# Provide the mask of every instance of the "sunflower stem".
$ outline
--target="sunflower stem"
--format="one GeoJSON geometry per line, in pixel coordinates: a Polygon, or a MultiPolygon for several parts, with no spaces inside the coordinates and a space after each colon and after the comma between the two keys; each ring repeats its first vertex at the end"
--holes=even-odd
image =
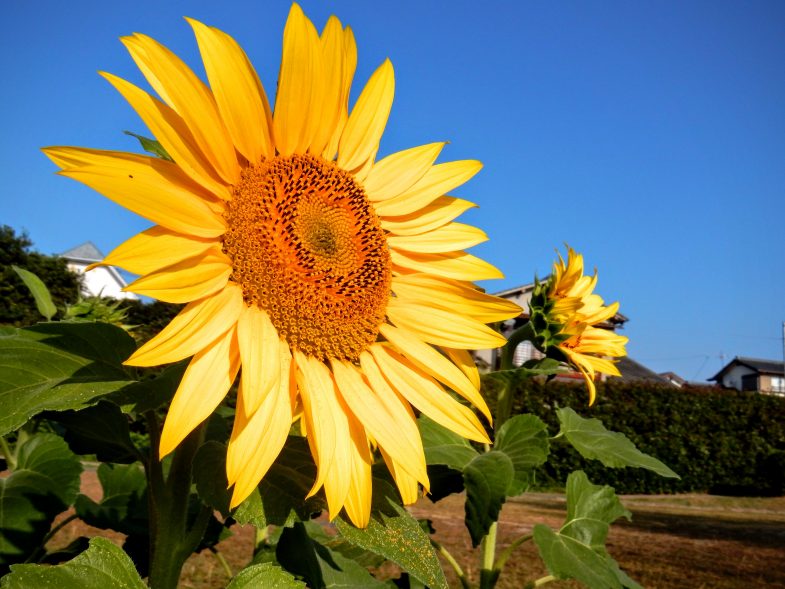
{"type": "Polygon", "coordinates": [[[482,559],[480,575],[480,589],[492,589],[496,584],[500,571],[494,567],[498,522],[493,522],[490,527],[488,532],[481,542],[481,549],[482,559]]]}
{"type": "Polygon", "coordinates": [[[15,470],[16,466],[15,454],[11,450],[7,441],[4,436],[0,436],[0,449],[2,449],[3,455],[5,459],[7,467],[11,471],[15,470]]]}
{"type": "Polygon", "coordinates": [[[496,561],[495,568],[501,571],[505,566],[507,561],[514,551],[516,549],[521,545],[529,540],[533,539],[533,534],[529,533],[519,537],[512,542],[500,555],[496,561]]]}
{"type": "MultiPolygon", "coordinates": [[[[161,467],[156,456],[158,449],[158,430],[151,431],[151,440],[152,444],[148,470],[148,485],[150,512],[150,530],[151,560],[149,578],[149,583],[152,589],[176,589],[182,567],[201,539],[211,513],[210,508],[202,508],[190,526],[188,520],[188,511],[190,491],[192,481],[191,463],[196,451],[203,441],[205,424],[201,424],[174,451],[168,475],[165,481],[159,478],[161,467]]],[[[150,420],[148,415],[148,424],[152,421],[157,427],[157,420],[150,420]]]]}
{"type": "Polygon", "coordinates": [[[432,539],[431,544],[437,551],[447,562],[455,572],[461,584],[462,589],[471,589],[471,586],[465,573],[455,558],[444,546],[432,539]]]}
{"type": "MultiPolygon", "coordinates": [[[[534,332],[530,322],[528,321],[511,334],[502,350],[501,365],[499,370],[508,371],[514,369],[513,362],[516,347],[522,342],[526,340],[533,340],[534,336],[534,332]]],[[[499,394],[494,425],[496,432],[511,415],[513,402],[513,398],[517,382],[517,379],[511,377],[506,380],[499,394]]]]}

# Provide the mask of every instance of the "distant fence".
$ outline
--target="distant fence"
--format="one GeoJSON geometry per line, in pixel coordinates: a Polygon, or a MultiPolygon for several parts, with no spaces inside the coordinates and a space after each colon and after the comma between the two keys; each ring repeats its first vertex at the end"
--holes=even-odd
{"type": "MultiPolygon", "coordinates": [[[[585,470],[591,480],[611,485],[620,493],[652,493],[707,492],[719,494],[758,496],[785,494],[785,398],[756,393],[698,387],[679,388],[639,383],[611,382],[598,384],[597,404],[589,409],[585,388],[571,384],[553,381],[546,383],[526,381],[515,394],[515,413],[535,413],[548,424],[552,436],[559,432],[555,408],[569,405],[584,417],[598,417],[608,429],[624,433],[643,451],[663,461],[681,476],[680,480],[665,479],[641,469],[612,469],[584,459],[563,440],[554,441],[548,466],[538,474],[538,485],[545,487],[563,484],[569,472],[577,468],[585,470]]],[[[490,404],[494,403],[498,384],[485,377],[484,392],[490,404]]]]}

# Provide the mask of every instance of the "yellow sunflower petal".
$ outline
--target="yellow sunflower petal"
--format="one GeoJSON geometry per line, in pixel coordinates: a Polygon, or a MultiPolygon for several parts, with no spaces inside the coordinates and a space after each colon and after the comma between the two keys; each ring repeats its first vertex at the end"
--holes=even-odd
{"type": "Polygon", "coordinates": [[[302,153],[310,141],[308,115],[312,107],[311,102],[315,80],[320,73],[316,71],[316,51],[319,47],[313,43],[314,27],[303,13],[300,7],[295,3],[291,7],[284,31],[282,60],[278,80],[278,87],[273,118],[274,138],[279,153],[284,157],[295,153],[302,153]]]}
{"type": "Polygon", "coordinates": [[[392,298],[388,304],[386,312],[392,323],[414,334],[419,338],[429,343],[462,349],[491,349],[503,346],[507,342],[503,336],[483,323],[456,313],[447,310],[413,302],[400,303],[396,298],[392,298]]]}
{"type": "Polygon", "coordinates": [[[373,359],[365,352],[360,359],[363,370],[367,375],[369,368],[369,361],[375,361],[387,381],[416,408],[441,425],[462,436],[480,442],[489,443],[489,439],[476,415],[469,409],[454,399],[440,387],[436,381],[420,370],[404,357],[385,346],[374,344],[369,349],[373,359]]]}
{"type": "Polygon", "coordinates": [[[206,348],[236,324],[244,305],[241,289],[233,283],[229,283],[224,290],[213,296],[190,303],[159,333],[138,349],[124,364],[134,366],[153,366],[177,361],[192,355],[206,348]]]}
{"type": "Polygon", "coordinates": [[[182,118],[193,135],[194,139],[217,173],[223,180],[231,184],[237,181],[240,171],[231,139],[218,111],[215,101],[210,91],[185,63],[165,47],[150,37],[137,33],[132,36],[120,38],[150,84],[167,104],[173,108],[182,118]]]}
{"type": "Polygon", "coordinates": [[[276,329],[273,325],[267,312],[254,306],[246,307],[238,320],[238,338],[243,367],[242,385],[243,407],[249,417],[257,411],[268,393],[277,389],[281,376],[279,369],[281,363],[280,356],[281,343],[276,329]]]}
{"type": "Polygon", "coordinates": [[[361,373],[351,364],[333,360],[331,364],[339,392],[351,411],[380,446],[398,461],[419,469],[411,474],[417,478],[427,478],[422,446],[418,434],[413,437],[402,435],[410,419],[403,408],[398,403],[399,410],[397,415],[390,413],[368,384],[364,382],[361,373]],[[420,464],[410,458],[419,454],[422,458],[420,464]]]}
{"type": "Polygon", "coordinates": [[[243,154],[251,164],[275,155],[271,133],[272,120],[266,94],[255,70],[242,49],[233,38],[217,28],[207,26],[193,19],[187,18],[194,31],[204,64],[206,73],[219,111],[234,144],[239,152],[243,154]]]}
{"type": "Polygon", "coordinates": [[[408,149],[392,154],[375,163],[364,182],[364,188],[369,199],[373,202],[379,202],[396,196],[407,190],[423,177],[433,164],[446,143],[442,141],[408,149]]]}
{"type": "Polygon", "coordinates": [[[392,475],[400,494],[404,505],[410,505],[416,503],[420,496],[418,483],[417,479],[411,476],[381,449],[380,451],[389,471],[392,475]]]}
{"type": "Polygon", "coordinates": [[[125,208],[173,231],[201,237],[217,237],[227,231],[223,218],[215,214],[199,195],[199,189],[175,164],[160,159],[119,152],[95,150],[67,147],[44,148],[45,153],[56,162],[65,158],[77,158],[81,161],[94,163],[62,170],[59,174],[82,182],[125,208]]]}
{"type": "Polygon", "coordinates": [[[188,367],[170,405],[161,435],[159,454],[161,458],[168,454],[195,428],[210,415],[224,397],[231,386],[240,368],[240,359],[235,330],[233,328],[223,336],[195,355],[188,367]]]}
{"type": "Polygon", "coordinates": [[[384,323],[380,328],[380,333],[406,357],[419,368],[452,389],[480,410],[492,424],[491,413],[485,401],[479,392],[479,387],[474,386],[467,376],[452,362],[433,348],[405,330],[396,328],[384,323]]]}
{"type": "Polygon", "coordinates": [[[319,360],[295,351],[295,355],[298,372],[298,383],[306,421],[309,440],[316,448],[317,477],[309,496],[313,494],[324,484],[327,497],[331,520],[341,510],[349,485],[350,473],[346,458],[348,453],[349,435],[348,419],[336,394],[333,378],[328,368],[319,360]]]}
{"type": "Polygon", "coordinates": [[[446,253],[436,254],[405,253],[395,250],[390,250],[392,264],[407,271],[422,272],[453,279],[470,281],[503,278],[504,276],[496,267],[470,254],[463,252],[446,253]]]}
{"type": "Polygon", "coordinates": [[[470,225],[452,222],[432,231],[422,234],[406,236],[389,236],[387,241],[390,247],[410,252],[425,253],[444,253],[467,249],[488,240],[487,235],[481,230],[470,225]]]}
{"type": "Polygon", "coordinates": [[[467,350],[450,348],[449,347],[439,346],[442,350],[465,375],[476,389],[480,391],[481,385],[480,375],[473,357],[467,350]]]}
{"type": "Polygon", "coordinates": [[[214,293],[225,287],[232,272],[231,260],[217,248],[213,248],[203,255],[188,259],[144,276],[131,283],[123,289],[142,295],[173,303],[184,303],[196,300],[214,293]]]}
{"type": "Polygon", "coordinates": [[[392,63],[387,59],[373,74],[360,95],[351,113],[341,136],[337,163],[343,169],[352,171],[363,166],[377,149],[389,115],[392,104],[394,92],[394,73],[392,63]]]}
{"type": "Polygon", "coordinates": [[[349,518],[356,527],[363,528],[367,527],[370,517],[372,493],[372,473],[371,468],[373,463],[372,456],[364,430],[354,419],[350,419],[351,442],[350,447],[350,460],[352,467],[349,489],[344,504],[344,508],[349,518]]]}
{"type": "Polygon", "coordinates": [[[379,202],[374,205],[379,216],[396,216],[407,215],[425,207],[444,194],[463,184],[481,170],[482,164],[475,160],[461,160],[434,165],[430,168],[421,179],[405,192],[393,198],[379,202]]]}
{"type": "Polygon", "coordinates": [[[154,226],[138,234],[111,251],[102,262],[89,265],[88,270],[100,265],[104,266],[108,265],[120,267],[134,274],[146,274],[204,253],[212,247],[218,245],[215,239],[200,238],[192,237],[173,232],[161,226],[154,226]]]}
{"type": "Polygon", "coordinates": [[[308,152],[316,156],[321,156],[334,132],[341,116],[341,104],[343,80],[342,76],[344,43],[343,29],[339,20],[334,16],[330,16],[320,37],[320,47],[322,58],[322,97],[317,104],[316,118],[320,123],[310,143],[308,152]]]}
{"type": "Polygon", "coordinates": [[[421,273],[393,276],[392,285],[392,291],[403,301],[417,301],[437,306],[449,310],[465,314],[483,323],[491,323],[518,317],[522,311],[521,307],[511,301],[483,293],[472,284],[428,275],[421,273]]]}
{"type": "Polygon", "coordinates": [[[357,54],[356,45],[353,33],[350,27],[346,27],[343,32],[343,48],[341,76],[341,81],[340,110],[335,129],[322,155],[328,161],[334,160],[337,154],[341,135],[348,119],[348,104],[351,85],[356,68],[357,62],[357,54]]]}
{"type": "Polygon", "coordinates": [[[136,86],[116,76],[103,72],[99,72],[126,100],[177,164],[188,176],[215,196],[224,200],[231,198],[231,192],[229,186],[215,174],[212,164],[208,161],[198,146],[192,134],[181,117],[171,108],[136,86]]]}
{"type": "Polygon", "coordinates": [[[441,196],[430,204],[415,213],[398,217],[384,217],[380,219],[382,227],[393,235],[415,235],[435,230],[451,221],[466,211],[476,206],[475,204],[465,200],[448,196],[441,196]]]}
{"type": "MultiPolygon", "coordinates": [[[[276,382],[274,390],[263,399],[258,409],[241,429],[237,428],[233,430],[227,451],[227,477],[230,484],[234,483],[231,508],[242,502],[257,486],[279,454],[288,436],[293,415],[290,394],[290,385],[291,355],[287,346],[283,345],[279,349],[277,372],[284,376],[276,382]]],[[[242,379],[246,378],[244,371],[242,379]]]]}

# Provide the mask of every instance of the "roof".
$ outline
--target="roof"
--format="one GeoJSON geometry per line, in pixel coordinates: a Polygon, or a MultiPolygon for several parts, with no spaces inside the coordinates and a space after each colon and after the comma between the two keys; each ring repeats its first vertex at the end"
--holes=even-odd
{"type": "Polygon", "coordinates": [[[64,258],[72,261],[89,262],[95,262],[102,261],[105,257],[102,253],[90,240],[84,243],[68,250],[59,255],[64,258]]]}
{"type": "Polygon", "coordinates": [[[706,380],[719,382],[723,375],[735,366],[745,366],[759,373],[777,375],[781,375],[785,374],[783,361],[753,358],[737,356],[725,366],[715,375],[706,380]]]}
{"type": "MultiPolygon", "coordinates": [[[[666,378],[649,369],[627,356],[623,356],[615,364],[621,373],[621,380],[642,380],[651,381],[663,384],[674,384],[666,378]]],[[[610,377],[613,378],[620,378],[618,377],[610,377]]]]}

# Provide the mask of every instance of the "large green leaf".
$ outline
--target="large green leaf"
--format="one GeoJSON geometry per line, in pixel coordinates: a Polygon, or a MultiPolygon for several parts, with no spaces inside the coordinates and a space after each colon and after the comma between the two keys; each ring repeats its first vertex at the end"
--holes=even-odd
{"type": "Polygon", "coordinates": [[[476,547],[487,533],[492,523],[498,520],[501,508],[506,499],[508,490],[513,482],[514,478],[514,466],[512,460],[505,454],[496,450],[479,455],[464,468],[463,473],[467,496],[465,506],[465,523],[471,537],[473,545],[476,547]]]}
{"type": "Polygon", "coordinates": [[[0,336],[0,408],[0,436],[13,431],[39,412],[49,410],[80,409],[96,403],[100,398],[133,382],[122,366],[122,362],[131,354],[135,347],[133,339],[123,330],[112,325],[96,323],[44,323],[0,336]]]}
{"type": "MultiPolygon", "coordinates": [[[[227,480],[225,466],[227,449],[225,445],[215,441],[208,441],[198,448],[192,463],[192,476],[200,499],[207,505],[217,510],[225,517],[229,515],[229,505],[231,494],[227,487],[227,480]]],[[[266,524],[262,518],[262,528],[266,524]]]]}
{"type": "Polygon", "coordinates": [[[395,495],[394,490],[386,482],[375,479],[373,491],[373,506],[371,519],[366,529],[359,529],[340,518],[335,519],[335,524],[342,537],[351,543],[364,549],[375,553],[399,565],[411,575],[432,589],[447,588],[446,581],[438,559],[431,545],[429,535],[423,530],[418,521],[393,499],[395,495]]]}
{"type": "Polygon", "coordinates": [[[323,494],[319,493],[307,499],[306,498],[312,487],[316,476],[316,466],[311,455],[306,438],[289,435],[287,442],[271,468],[261,481],[259,488],[267,523],[274,525],[289,525],[297,519],[306,521],[326,508],[326,504],[323,494]]]}
{"type": "Polygon", "coordinates": [[[128,419],[117,405],[101,400],[97,405],[77,411],[54,412],[47,414],[48,418],[65,427],[65,438],[72,450],[78,454],[94,454],[99,462],[132,463],[139,459],[139,453],[131,440],[128,419]]]}
{"type": "Polygon", "coordinates": [[[34,299],[39,313],[49,321],[57,313],[57,309],[53,301],[50,293],[47,287],[36,274],[12,264],[12,268],[28,288],[34,299]]]}
{"type": "Polygon", "coordinates": [[[533,470],[545,462],[549,452],[549,445],[547,427],[539,418],[531,414],[513,416],[501,426],[494,444],[494,449],[507,455],[512,462],[514,469],[514,478],[507,492],[507,496],[516,496],[526,491],[533,481],[533,470]]]}
{"type": "MultiPolygon", "coordinates": [[[[259,490],[254,492],[232,512],[232,517],[240,523],[251,523],[259,527],[270,525],[290,525],[299,519],[306,521],[326,507],[321,493],[306,499],[315,479],[316,469],[306,441],[303,437],[290,436],[278,457],[259,485],[259,490]]],[[[226,446],[211,440],[205,443],[196,454],[193,472],[198,494],[204,503],[227,514],[231,491],[227,489],[228,484],[225,469],[226,446]]]]}
{"type": "Polygon", "coordinates": [[[567,408],[557,409],[557,414],[561,424],[561,432],[584,458],[598,460],[607,467],[641,467],[655,472],[661,476],[671,478],[680,478],[677,474],[659,460],[642,452],[623,434],[607,430],[599,419],[594,418],[590,419],[581,418],[573,409],[567,408]]]}
{"type": "Polygon", "coordinates": [[[67,563],[57,566],[46,566],[30,564],[20,564],[12,566],[12,572],[4,577],[0,586],[4,589],[40,589],[44,588],[71,589],[146,589],[146,585],[141,579],[135,569],[133,563],[123,550],[115,545],[109,540],[97,537],[92,539],[87,550],[67,563]]]}
{"type": "Polygon", "coordinates": [[[95,502],[85,495],[78,495],[75,504],[76,513],[85,523],[99,528],[116,530],[128,535],[146,533],[148,522],[145,473],[138,464],[123,465],[103,463],[97,468],[97,475],[102,487],[103,493],[100,502],[95,502]]]}
{"type": "Polygon", "coordinates": [[[306,589],[306,585],[300,581],[296,580],[292,575],[278,566],[270,563],[248,566],[235,576],[227,587],[227,589],[257,589],[261,588],[270,589],[306,589]]]}
{"type": "Polygon", "coordinates": [[[476,457],[478,453],[469,443],[466,439],[433,421],[422,414],[418,419],[418,423],[424,447],[427,465],[442,464],[459,471],[463,470],[463,467],[476,457]]]}
{"type": "Polygon", "coordinates": [[[583,471],[577,471],[570,474],[567,481],[567,514],[565,523],[557,533],[541,523],[534,527],[534,540],[549,571],[559,579],[575,579],[585,584],[591,589],[621,589],[625,587],[640,589],[638,585],[619,569],[618,564],[607,552],[605,546],[610,523],[623,516],[629,519],[631,515],[621,504],[611,487],[591,484],[583,471]]]}
{"type": "Polygon", "coordinates": [[[108,396],[107,399],[120,406],[124,412],[141,413],[159,408],[171,400],[181,381],[190,360],[184,360],[166,368],[154,377],[135,382],[108,396]]]}
{"type": "Polygon", "coordinates": [[[304,524],[296,521],[292,527],[284,528],[276,548],[276,558],[281,565],[290,572],[302,578],[310,589],[373,589],[391,586],[376,579],[361,565],[337,552],[331,550],[310,537],[304,524]]]}
{"type": "Polygon", "coordinates": [[[16,468],[10,476],[0,479],[0,575],[8,564],[24,560],[35,551],[50,528],[53,519],[73,502],[78,491],[82,467],[80,462],[61,438],[52,434],[38,434],[19,443],[16,468]]]}

